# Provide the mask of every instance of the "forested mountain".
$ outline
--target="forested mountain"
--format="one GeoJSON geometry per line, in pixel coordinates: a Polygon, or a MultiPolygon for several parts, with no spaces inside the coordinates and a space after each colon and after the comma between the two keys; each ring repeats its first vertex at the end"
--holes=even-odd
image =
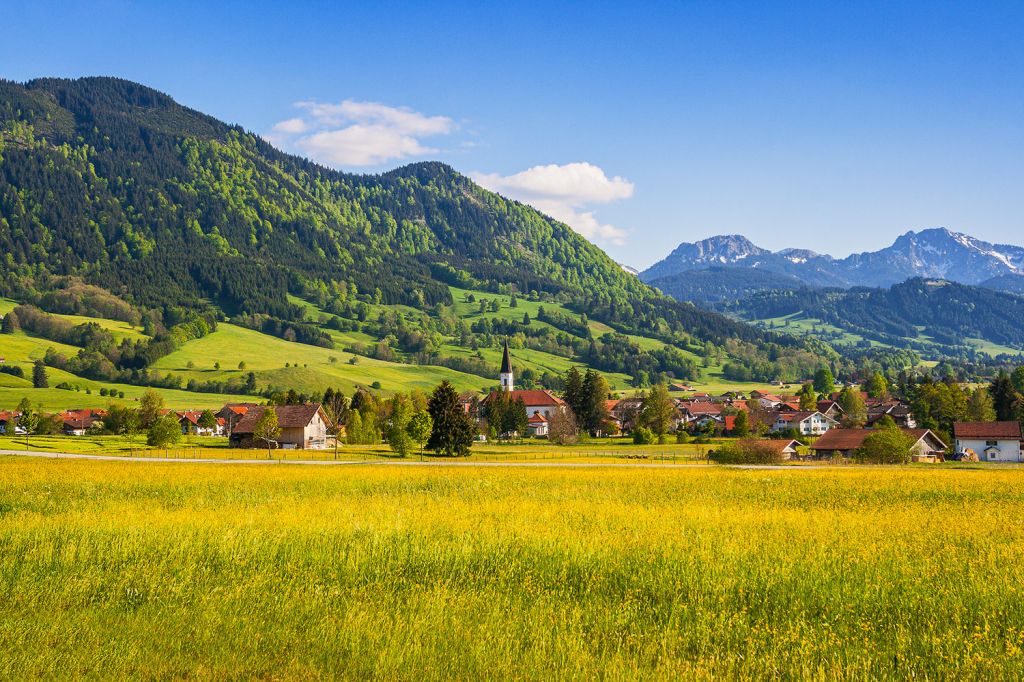
{"type": "Polygon", "coordinates": [[[791,290],[805,288],[804,283],[795,277],[760,269],[725,266],[714,266],[649,280],[649,284],[666,294],[680,301],[689,301],[704,307],[717,308],[723,304],[734,303],[755,293],[767,290],[791,290]]]}
{"type": "Polygon", "coordinates": [[[988,281],[991,288],[999,288],[1003,276],[1016,277],[1024,274],[1024,248],[1010,245],[996,245],[942,228],[907,233],[898,237],[892,245],[878,251],[859,253],[840,259],[806,250],[789,249],[774,252],[758,247],[739,235],[714,237],[699,242],[680,244],[670,255],[641,274],[641,279],[648,281],[705,268],[709,265],[726,265],[737,268],[766,271],[795,277],[806,285],[831,287],[888,286],[915,277],[938,278],[970,284],[980,284],[988,281]]]}
{"type": "MultiPolygon", "coordinates": [[[[42,79],[24,83],[0,82],[0,294],[40,306],[63,295],[65,312],[82,312],[59,291],[95,286],[112,294],[102,305],[127,306],[160,337],[161,330],[189,324],[178,336],[204,333],[195,315],[203,315],[209,327],[223,314],[266,332],[309,343],[330,344],[329,335],[299,324],[306,312],[294,297],[314,302],[344,326],[356,318],[355,305],[406,305],[434,316],[454,304],[450,286],[553,301],[621,332],[649,337],[695,353],[729,345],[731,355],[800,374],[826,349],[816,345],[810,353],[801,342],[675,302],[643,284],[568,227],[531,208],[485,190],[443,163],[418,163],[376,176],[341,173],[278,151],[256,135],[175,103],[170,97],[138,84],[108,77],[76,80],[42,79]]],[[[112,363],[137,369],[167,350],[158,348],[105,354],[112,363]]],[[[585,347],[572,349],[576,356],[599,355],[620,341],[611,339],[601,348],[585,348],[586,337],[580,337],[585,347]]],[[[373,328],[383,334],[395,326],[381,322],[373,328]]],[[[104,297],[90,294],[91,306],[104,297]]]]}
{"type": "Polygon", "coordinates": [[[780,290],[760,292],[735,305],[734,311],[746,319],[774,319],[792,316],[812,319],[862,337],[895,346],[956,355],[970,347],[970,340],[981,340],[1013,349],[1024,350],[1024,297],[1004,292],[942,280],[915,278],[885,289],[854,288],[849,290],[823,289],[780,290]]]}

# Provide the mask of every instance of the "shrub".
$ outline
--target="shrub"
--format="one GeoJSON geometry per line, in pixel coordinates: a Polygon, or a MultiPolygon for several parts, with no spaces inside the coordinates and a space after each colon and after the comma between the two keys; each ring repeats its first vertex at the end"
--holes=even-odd
{"type": "Polygon", "coordinates": [[[648,427],[638,426],[633,431],[633,443],[639,445],[646,445],[655,443],[657,437],[648,427]]]}
{"type": "Polygon", "coordinates": [[[864,463],[887,464],[904,464],[911,461],[911,449],[915,442],[913,438],[902,431],[897,429],[883,429],[869,435],[865,440],[862,446],[855,453],[856,461],[864,463]]]}
{"type": "Polygon", "coordinates": [[[722,464],[776,464],[783,461],[782,453],[770,444],[762,441],[750,439],[745,439],[723,444],[717,449],[709,453],[709,459],[722,464]]]}
{"type": "Polygon", "coordinates": [[[3,373],[20,378],[25,378],[25,374],[23,368],[19,366],[15,365],[2,365],[0,368],[0,373],[3,373]]]}

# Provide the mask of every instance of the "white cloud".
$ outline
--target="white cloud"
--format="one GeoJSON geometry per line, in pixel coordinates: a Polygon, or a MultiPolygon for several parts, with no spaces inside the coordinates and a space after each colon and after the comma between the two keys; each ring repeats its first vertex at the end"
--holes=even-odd
{"type": "Polygon", "coordinates": [[[458,127],[452,119],[444,116],[428,116],[405,107],[394,107],[378,103],[346,100],[336,104],[309,101],[297,102],[295,106],[304,112],[301,116],[278,122],[266,137],[269,141],[285,148],[302,152],[313,159],[333,166],[373,166],[400,159],[434,153],[438,150],[425,144],[422,139],[451,134],[458,127]]]}
{"type": "Polygon", "coordinates": [[[475,173],[472,178],[486,188],[526,203],[569,225],[582,235],[593,241],[621,245],[625,243],[627,232],[620,228],[601,222],[592,210],[587,210],[589,205],[608,203],[630,198],[634,192],[634,184],[619,176],[609,178],[601,168],[585,161],[560,165],[553,164],[533,167],[512,175],[475,173]]]}

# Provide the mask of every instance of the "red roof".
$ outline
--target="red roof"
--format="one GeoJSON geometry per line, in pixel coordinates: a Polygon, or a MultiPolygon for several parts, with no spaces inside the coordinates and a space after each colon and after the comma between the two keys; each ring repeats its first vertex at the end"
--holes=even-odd
{"type": "Polygon", "coordinates": [[[736,415],[728,415],[724,417],[724,427],[726,431],[732,431],[735,427],[736,415]]]}
{"type": "MultiPolygon", "coordinates": [[[[863,445],[866,438],[880,431],[873,429],[830,429],[809,447],[814,450],[837,451],[845,451],[858,449],[863,445]]],[[[900,429],[906,434],[912,437],[916,443],[928,435],[944,448],[945,444],[928,429],[900,429]]]]}
{"type": "Polygon", "coordinates": [[[954,424],[954,436],[959,439],[1010,440],[1021,440],[1022,435],[1020,422],[1012,421],[1010,422],[958,422],[954,424]]]}
{"type": "MultiPolygon", "coordinates": [[[[552,407],[564,405],[563,401],[548,390],[542,390],[535,389],[531,390],[516,390],[508,392],[511,400],[521,399],[526,407],[541,407],[548,406],[552,407]]],[[[494,394],[494,392],[488,396],[488,400],[494,394]]]]}
{"type": "Polygon", "coordinates": [[[528,419],[528,423],[534,424],[545,423],[548,421],[543,415],[537,412],[528,419]]]}
{"type": "Polygon", "coordinates": [[[723,409],[723,405],[716,403],[695,402],[691,403],[684,403],[680,404],[680,407],[689,411],[692,415],[705,414],[717,415],[721,413],[723,409]]]}

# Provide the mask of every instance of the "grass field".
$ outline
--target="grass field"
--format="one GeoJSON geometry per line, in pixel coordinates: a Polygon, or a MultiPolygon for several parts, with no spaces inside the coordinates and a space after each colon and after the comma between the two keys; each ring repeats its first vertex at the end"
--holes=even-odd
{"type": "MultiPolygon", "coordinates": [[[[495,461],[614,461],[643,460],[659,462],[675,462],[706,461],[708,452],[720,438],[709,444],[690,444],[634,445],[628,438],[609,438],[562,446],[553,445],[546,440],[526,441],[515,443],[475,443],[468,457],[460,458],[458,462],[495,461]]],[[[0,450],[98,455],[216,459],[262,459],[267,457],[267,451],[262,449],[237,449],[228,447],[228,438],[186,436],[170,449],[153,449],[146,445],[145,434],[132,437],[103,435],[77,436],[54,435],[12,436],[0,435],[0,450]]],[[[272,459],[291,460],[363,460],[384,461],[398,459],[387,445],[350,445],[342,443],[336,450],[274,450],[272,459]]],[[[414,453],[409,460],[419,459],[414,453]]]]}
{"type": "Polygon", "coordinates": [[[619,679],[623,678],[942,679],[1015,679],[1024,674],[1024,526],[1024,472],[1014,469],[965,470],[893,468],[763,471],[724,469],[432,469],[397,467],[258,467],[5,459],[0,463],[0,676],[8,679],[149,678],[619,679]]]}

